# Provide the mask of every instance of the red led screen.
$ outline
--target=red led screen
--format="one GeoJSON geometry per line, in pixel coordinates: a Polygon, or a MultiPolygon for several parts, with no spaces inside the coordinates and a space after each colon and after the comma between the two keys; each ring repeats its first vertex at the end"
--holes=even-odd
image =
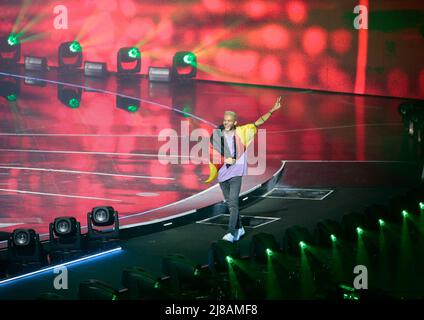
{"type": "Polygon", "coordinates": [[[57,65],[57,52],[59,44],[66,41],[77,40],[82,44],[84,60],[107,62],[109,70],[116,71],[116,55],[120,47],[136,46],[140,49],[142,57],[141,73],[146,74],[149,66],[170,66],[175,51],[192,51],[198,56],[198,79],[281,86],[415,98],[424,98],[424,65],[422,57],[424,50],[424,5],[423,1],[327,0],[318,1],[306,0],[272,1],[252,0],[157,0],[153,1],[115,0],[67,0],[62,2],[54,1],[1,1],[0,33],[5,34],[12,32],[21,33],[22,55],[47,56],[49,65],[57,65]],[[356,29],[354,23],[356,18],[363,26],[368,21],[368,29],[356,29]],[[368,8],[366,17],[363,11],[353,12],[358,4],[368,8]]]}

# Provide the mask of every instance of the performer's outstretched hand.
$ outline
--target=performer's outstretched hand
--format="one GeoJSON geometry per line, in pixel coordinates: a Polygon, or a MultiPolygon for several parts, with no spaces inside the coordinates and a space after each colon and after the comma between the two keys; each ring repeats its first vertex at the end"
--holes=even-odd
{"type": "Polygon", "coordinates": [[[258,127],[264,124],[272,114],[275,110],[276,111],[281,108],[281,101],[282,97],[280,96],[279,96],[276,101],[273,107],[265,114],[258,119],[254,124],[257,128],[258,127]]]}
{"type": "Polygon", "coordinates": [[[274,105],[271,110],[271,112],[277,111],[277,110],[281,108],[281,101],[282,97],[280,96],[279,96],[276,101],[274,105]]]}

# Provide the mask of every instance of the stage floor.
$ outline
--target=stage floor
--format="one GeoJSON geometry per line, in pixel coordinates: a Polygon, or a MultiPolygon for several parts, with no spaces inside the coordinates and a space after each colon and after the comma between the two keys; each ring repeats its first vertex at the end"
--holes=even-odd
{"type": "MultiPolygon", "coordinates": [[[[210,132],[221,122],[225,110],[237,111],[240,124],[253,122],[270,109],[279,95],[283,96],[283,108],[274,114],[261,129],[266,129],[266,148],[260,153],[256,144],[257,163],[250,165],[253,169],[264,163],[265,167],[244,180],[242,191],[246,191],[269,180],[280,168],[283,160],[296,165],[285,182],[291,185],[318,185],[330,177],[336,177],[333,182],[347,186],[356,186],[359,177],[361,184],[375,183],[374,169],[389,166],[386,171],[395,173],[393,167],[399,165],[416,165],[417,157],[406,134],[398,108],[401,99],[323,93],[302,90],[235,85],[198,81],[182,84],[151,83],[145,78],[134,80],[119,80],[113,75],[105,79],[89,79],[78,75],[62,77],[53,70],[44,76],[28,75],[19,69],[14,72],[0,71],[0,196],[2,207],[0,213],[0,231],[9,232],[16,228],[29,227],[42,234],[48,233],[48,224],[60,216],[74,216],[86,227],[86,213],[96,206],[113,206],[119,213],[122,227],[162,221],[223,200],[218,184],[207,185],[202,182],[208,177],[208,165],[190,162],[189,154],[180,152],[184,145],[190,145],[190,150],[197,141],[185,141],[193,131],[210,132]],[[180,149],[172,156],[176,164],[162,164],[159,154],[168,139],[177,139],[180,149]],[[319,170],[323,164],[327,165],[325,171],[319,170]],[[305,164],[311,171],[303,170],[305,164]],[[160,135],[168,137],[161,141],[160,135]]],[[[385,183],[390,183],[391,177],[379,172],[385,183]]]]}

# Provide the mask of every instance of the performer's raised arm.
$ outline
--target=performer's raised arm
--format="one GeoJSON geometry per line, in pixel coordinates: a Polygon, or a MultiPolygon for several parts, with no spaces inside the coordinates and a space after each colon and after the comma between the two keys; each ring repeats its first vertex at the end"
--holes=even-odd
{"type": "Polygon", "coordinates": [[[281,108],[281,101],[282,97],[280,95],[272,108],[271,108],[269,112],[268,112],[262,116],[254,123],[256,127],[258,127],[264,124],[269,118],[272,114],[274,112],[281,108]]]}

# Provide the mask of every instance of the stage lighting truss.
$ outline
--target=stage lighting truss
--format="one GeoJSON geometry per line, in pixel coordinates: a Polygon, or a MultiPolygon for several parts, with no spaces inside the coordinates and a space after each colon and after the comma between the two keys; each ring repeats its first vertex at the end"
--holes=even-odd
{"type": "Polygon", "coordinates": [[[58,85],[58,98],[65,106],[70,108],[75,109],[80,107],[80,105],[82,94],[82,88],[81,88],[59,84],[58,85]]]}
{"type": "Polygon", "coordinates": [[[4,97],[7,101],[12,102],[17,100],[20,90],[20,81],[18,78],[10,77],[0,77],[0,96],[4,97]]]}
{"type": "Polygon", "coordinates": [[[124,47],[119,49],[117,56],[117,71],[119,76],[132,75],[140,72],[141,68],[141,54],[138,48],[134,47],[124,47]]]}
{"type": "Polygon", "coordinates": [[[15,63],[19,62],[21,53],[21,45],[19,39],[20,34],[16,34],[12,33],[10,35],[4,36],[0,38],[0,63],[4,64],[8,64],[15,63]]]}
{"type": "Polygon", "coordinates": [[[82,48],[80,44],[76,41],[72,41],[63,43],[59,46],[58,55],[59,69],[62,71],[68,71],[75,70],[80,67],[81,67],[82,63],[82,48]]]}
{"type": "Polygon", "coordinates": [[[118,212],[113,209],[115,208],[108,206],[100,206],[98,207],[94,207],[91,212],[87,212],[87,221],[88,231],[87,235],[89,240],[110,240],[112,239],[117,240],[119,237],[119,223],[118,212]]]}
{"type": "Polygon", "coordinates": [[[175,79],[190,79],[196,77],[197,71],[197,59],[195,54],[191,52],[185,51],[176,52],[173,58],[172,69],[172,77],[175,79]]]}
{"type": "Polygon", "coordinates": [[[25,271],[29,271],[35,268],[35,269],[47,264],[47,256],[44,251],[38,234],[32,229],[15,229],[10,235],[8,241],[8,249],[7,253],[8,269],[10,273],[25,271]]]}
{"type": "Polygon", "coordinates": [[[74,251],[78,251],[82,249],[81,233],[81,229],[80,224],[74,217],[59,217],[54,220],[54,222],[49,224],[49,236],[50,246],[51,252],[59,252],[74,251]]]}

